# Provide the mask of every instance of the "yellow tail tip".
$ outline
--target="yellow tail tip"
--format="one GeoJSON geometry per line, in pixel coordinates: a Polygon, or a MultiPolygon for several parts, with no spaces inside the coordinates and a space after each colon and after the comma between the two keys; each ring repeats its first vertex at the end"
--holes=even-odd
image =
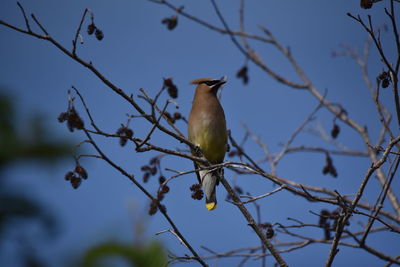
{"type": "Polygon", "coordinates": [[[214,202],[209,202],[211,203],[206,203],[206,207],[209,211],[214,210],[217,206],[218,205],[214,202]]]}

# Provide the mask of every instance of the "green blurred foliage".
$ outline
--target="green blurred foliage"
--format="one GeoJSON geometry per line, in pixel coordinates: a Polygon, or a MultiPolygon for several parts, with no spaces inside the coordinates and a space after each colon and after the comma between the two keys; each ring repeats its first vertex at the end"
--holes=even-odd
{"type": "Polygon", "coordinates": [[[50,132],[45,129],[43,119],[38,116],[33,117],[23,121],[20,121],[11,97],[2,93],[0,96],[0,247],[6,243],[15,242],[19,257],[17,261],[24,266],[45,266],[39,255],[29,242],[22,242],[11,239],[7,234],[17,231],[19,235],[14,238],[23,238],[23,240],[28,241],[30,237],[26,229],[32,223],[39,222],[47,235],[51,237],[55,235],[56,223],[55,217],[39,202],[25,192],[20,192],[15,184],[5,182],[13,179],[4,174],[5,167],[11,167],[16,163],[23,164],[29,161],[37,161],[41,164],[48,163],[53,163],[71,155],[72,145],[64,140],[55,140],[50,132]]]}
{"type": "Polygon", "coordinates": [[[0,171],[7,164],[22,160],[42,160],[43,163],[52,163],[68,155],[71,155],[72,145],[64,141],[54,140],[50,132],[46,131],[42,118],[36,115],[23,123],[23,129],[18,129],[17,117],[15,111],[14,105],[9,96],[0,93],[0,171]]]}
{"type": "MultiPolygon", "coordinates": [[[[42,117],[36,116],[20,121],[11,97],[0,93],[0,266],[3,266],[1,262],[1,247],[4,242],[10,242],[6,232],[17,229],[24,236],[24,228],[32,222],[39,222],[51,237],[55,235],[56,223],[55,217],[48,212],[46,208],[25,192],[21,192],[11,183],[4,183],[11,178],[4,176],[5,167],[11,167],[16,163],[23,164],[29,161],[35,161],[39,164],[52,164],[64,158],[71,156],[73,147],[70,143],[64,140],[55,140],[52,135],[44,126],[44,121],[42,117]]],[[[122,260],[129,266],[159,267],[167,265],[166,255],[162,246],[155,242],[144,245],[141,241],[133,244],[127,244],[111,241],[96,245],[85,252],[81,258],[77,257],[71,261],[80,262],[72,266],[80,265],[84,267],[105,266],[116,266],[112,262],[116,259],[122,260]]],[[[21,266],[35,267],[48,266],[40,256],[40,249],[33,248],[28,242],[17,246],[19,258],[17,261],[21,266]]]]}
{"type": "Polygon", "coordinates": [[[144,245],[138,245],[126,244],[110,241],[93,247],[86,251],[83,257],[81,266],[84,267],[112,266],[109,260],[116,259],[121,259],[130,266],[134,266],[139,267],[143,266],[150,267],[159,267],[167,265],[167,259],[163,247],[159,244],[155,242],[144,245]]]}

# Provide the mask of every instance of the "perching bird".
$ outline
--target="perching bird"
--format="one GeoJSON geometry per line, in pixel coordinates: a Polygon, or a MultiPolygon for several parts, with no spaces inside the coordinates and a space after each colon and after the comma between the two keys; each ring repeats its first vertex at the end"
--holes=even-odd
{"type": "MultiPolygon", "coordinates": [[[[222,107],[217,97],[217,90],[226,82],[225,78],[220,80],[208,78],[201,78],[192,81],[191,84],[197,84],[188,123],[188,136],[190,141],[194,144],[199,147],[204,156],[210,163],[215,164],[223,162],[225,154],[227,150],[227,135],[225,115],[222,107]]],[[[218,182],[217,174],[222,175],[222,169],[212,171],[208,170],[199,171],[197,174],[199,181],[202,185],[205,194],[206,202],[206,207],[209,211],[215,209],[217,204],[216,193],[216,186],[218,182]]],[[[196,170],[198,166],[195,161],[196,170]]],[[[195,155],[195,150],[191,152],[195,155]]]]}

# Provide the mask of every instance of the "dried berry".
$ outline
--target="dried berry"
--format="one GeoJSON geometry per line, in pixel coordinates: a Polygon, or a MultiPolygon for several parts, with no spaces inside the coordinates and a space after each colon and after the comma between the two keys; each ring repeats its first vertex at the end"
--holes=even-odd
{"type": "Polygon", "coordinates": [[[71,171],[67,172],[65,176],[65,180],[70,180],[74,175],[75,174],[71,171]]]}
{"type": "Polygon", "coordinates": [[[154,175],[152,176],[156,175],[158,170],[156,166],[152,167],[151,167],[149,171],[151,175],[154,175]]]}
{"type": "Polygon", "coordinates": [[[200,189],[195,191],[194,191],[191,196],[193,199],[200,200],[202,199],[204,194],[202,190],[200,189]]]}
{"type": "Polygon", "coordinates": [[[122,125],[117,131],[116,134],[120,136],[119,141],[121,147],[125,146],[128,140],[128,139],[132,138],[133,134],[133,131],[129,128],[125,127],[127,126],[122,125]]]}
{"type": "Polygon", "coordinates": [[[328,210],[324,209],[322,211],[321,209],[319,220],[319,224],[317,224],[321,227],[324,227],[327,221],[330,217],[330,212],[328,210]]]}
{"type": "Polygon", "coordinates": [[[125,128],[125,134],[127,138],[132,138],[133,134],[133,131],[129,128],[125,128]]]}
{"type": "Polygon", "coordinates": [[[382,80],[382,88],[387,88],[389,86],[390,82],[390,80],[389,79],[386,79],[382,80]]]}
{"type": "Polygon", "coordinates": [[[373,4],[373,0],[361,0],[360,3],[361,8],[365,9],[369,9],[371,8],[373,4]]]}
{"type": "Polygon", "coordinates": [[[62,112],[58,117],[58,121],[61,123],[67,120],[68,118],[68,113],[66,112],[62,112]]]}
{"type": "Polygon", "coordinates": [[[141,171],[149,171],[150,170],[150,166],[146,165],[145,165],[141,167],[141,171]]]}
{"type": "Polygon", "coordinates": [[[167,179],[163,176],[160,176],[159,179],[159,184],[161,184],[165,182],[166,180],[167,179]]]}
{"type": "Polygon", "coordinates": [[[380,80],[388,79],[389,77],[389,73],[384,71],[378,76],[379,81],[380,80]]]}
{"type": "Polygon", "coordinates": [[[100,41],[104,38],[104,34],[103,33],[100,29],[96,28],[95,33],[96,38],[100,41]]]}
{"type": "Polygon", "coordinates": [[[70,131],[73,132],[75,128],[76,129],[82,129],[84,128],[84,124],[82,120],[79,116],[77,112],[74,107],[71,107],[68,112],[67,125],[70,131]]]}
{"type": "Polygon", "coordinates": [[[75,171],[81,178],[86,179],[88,178],[88,175],[86,171],[82,166],[78,165],[75,167],[75,171]]]}
{"type": "Polygon", "coordinates": [[[92,35],[96,29],[96,27],[94,23],[92,23],[88,25],[87,29],[87,33],[90,35],[92,35]]]}
{"type": "Polygon", "coordinates": [[[175,15],[172,16],[168,18],[164,18],[161,22],[163,23],[161,24],[166,24],[168,29],[168,30],[172,30],[176,27],[178,22],[177,20],[177,16],[175,15]]]}
{"type": "Polygon", "coordinates": [[[143,178],[143,182],[146,183],[147,183],[150,177],[150,173],[146,172],[145,174],[144,172],[143,178]]]}
{"type": "Polygon", "coordinates": [[[170,97],[174,98],[174,99],[178,97],[178,90],[176,86],[174,85],[175,86],[168,87],[168,93],[170,96],[170,97]]]}
{"type": "Polygon", "coordinates": [[[122,135],[124,132],[124,128],[126,127],[122,126],[119,128],[118,129],[116,133],[118,135],[122,135]]]}
{"type": "Polygon", "coordinates": [[[274,231],[272,227],[268,228],[266,231],[266,235],[267,239],[271,239],[274,235],[274,231]]]}
{"type": "Polygon", "coordinates": [[[269,239],[273,237],[274,235],[274,231],[272,227],[272,224],[267,222],[268,223],[265,223],[259,224],[259,228],[260,226],[265,232],[266,237],[269,239]]]}
{"type": "Polygon", "coordinates": [[[161,192],[164,194],[168,193],[170,189],[167,185],[165,185],[161,188],[161,192]]]}
{"type": "Polygon", "coordinates": [[[245,65],[237,72],[236,76],[237,78],[242,79],[243,84],[247,84],[249,80],[248,73],[247,74],[248,70],[248,69],[247,65],[245,65]]]}
{"type": "Polygon", "coordinates": [[[170,113],[165,111],[164,114],[164,115],[166,118],[168,122],[172,123],[176,122],[175,121],[172,117],[170,113]]]}
{"type": "Polygon", "coordinates": [[[164,79],[164,86],[166,87],[170,87],[174,86],[173,81],[172,83],[172,78],[171,77],[169,78],[164,79]]]}
{"type": "Polygon", "coordinates": [[[340,128],[335,122],[334,125],[331,131],[331,134],[332,138],[336,139],[340,132],[340,128]]]}
{"type": "Polygon", "coordinates": [[[178,120],[182,118],[182,116],[179,112],[175,112],[173,115],[173,119],[176,120],[178,120]]]}
{"type": "Polygon", "coordinates": [[[265,222],[267,223],[263,223],[259,224],[259,228],[260,227],[264,229],[268,229],[266,228],[272,227],[271,223],[265,222]]]}
{"type": "Polygon", "coordinates": [[[201,185],[199,184],[193,184],[190,188],[191,191],[195,191],[199,189],[201,189],[201,185]]]}
{"type": "Polygon", "coordinates": [[[333,162],[329,154],[327,154],[326,159],[326,164],[321,172],[325,175],[329,173],[330,174],[334,177],[338,177],[336,176],[338,175],[336,169],[333,164],[333,162]]]}
{"type": "Polygon", "coordinates": [[[150,208],[148,213],[150,214],[148,215],[153,215],[157,212],[158,208],[158,205],[159,203],[157,199],[153,199],[150,205],[150,208]]]}
{"type": "Polygon", "coordinates": [[[82,179],[78,177],[74,176],[72,177],[71,177],[70,181],[73,188],[76,189],[79,187],[82,181],[82,179]]]}
{"type": "Polygon", "coordinates": [[[191,191],[193,192],[191,196],[193,199],[200,200],[202,199],[204,194],[202,189],[201,188],[201,184],[193,184],[190,188],[191,191]]]}
{"type": "Polygon", "coordinates": [[[176,98],[178,97],[178,89],[174,83],[173,82],[171,76],[170,78],[164,79],[164,85],[167,89],[167,91],[170,97],[175,99],[176,98]]]}

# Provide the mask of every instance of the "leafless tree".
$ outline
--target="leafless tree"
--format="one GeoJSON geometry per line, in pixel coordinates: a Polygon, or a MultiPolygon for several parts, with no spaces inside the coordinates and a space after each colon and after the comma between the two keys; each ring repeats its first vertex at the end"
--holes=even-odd
{"type": "MultiPolygon", "coordinates": [[[[387,262],[388,266],[392,264],[400,264],[400,255],[391,255],[367,241],[370,235],[388,232],[393,235],[400,235],[400,205],[396,188],[391,187],[398,174],[400,159],[400,103],[399,94],[400,40],[398,28],[398,1],[391,0],[385,1],[388,7],[384,9],[396,49],[395,53],[387,53],[381,41],[381,29],[375,25],[371,15],[366,18],[353,14],[347,14],[369,36],[362,53],[350,46],[345,45],[334,55],[351,57],[360,68],[365,82],[380,118],[381,129],[379,138],[375,141],[366,129],[350,116],[341,104],[331,102],[321,90],[315,86],[287,47],[278,40],[268,28],[260,26],[260,35],[245,31],[245,1],[241,0],[239,10],[240,30],[232,30],[222,14],[215,0],[210,0],[223,27],[219,27],[189,13],[182,6],[176,6],[169,0],[148,0],[171,10],[177,14],[162,21],[171,30],[177,27],[177,18],[184,18],[218,33],[228,35],[233,43],[246,59],[246,64],[237,74],[244,82],[248,81],[248,64],[251,63],[277,82],[293,89],[301,90],[319,103],[291,135],[278,152],[271,152],[266,143],[245,125],[244,129],[245,137],[243,141],[236,140],[237,133],[229,133],[230,146],[229,159],[222,164],[212,165],[200,155],[194,157],[187,148],[196,149],[195,145],[189,142],[183,132],[173,122],[186,119],[178,113],[172,115],[167,112],[169,105],[177,105],[174,101],[178,89],[171,79],[166,79],[157,94],[153,97],[144,89],[140,89],[140,95],[136,98],[117,86],[101,73],[92,62],[81,58],[77,52],[85,23],[90,18],[87,28],[88,34],[93,34],[101,41],[104,33],[95,25],[93,13],[88,9],[84,10],[70,49],[53,38],[35,15],[28,16],[22,6],[18,3],[26,26],[20,27],[0,20],[3,26],[50,43],[67,56],[88,69],[111,90],[130,104],[135,111],[135,115],[129,115],[127,121],[114,133],[104,131],[96,122],[79,89],[72,87],[68,95],[69,103],[67,111],[60,114],[59,121],[67,123],[70,130],[82,130],[86,137],[84,142],[92,146],[96,153],[89,155],[77,155],[75,169],[67,173],[66,178],[76,188],[87,176],[86,170],[78,163],[81,157],[94,157],[105,161],[139,188],[150,200],[149,214],[160,212],[172,227],[157,234],[169,232],[190,251],[191,255],[170,255],[171,262],[182,261],[195,261],[207,267],[207,260],[213,258],[236,257],[241,259],[240,266],[250,259],[260,258],[265,266],[266,257],[272,256],[280,266],[288,266],[284,254],[318,243],[329,244],[325,266],[332,266],[341,245],[362,250],[387,262]],[[144,154],[156,150],[160,155],[150,159],[149,165],[143,166],[142,170],[147,178],[161,170],[160,162],[167,156],[199,162],[211,169],[222,167],[238,175],[252,175],[276,185],[275,189],[260,195],[248,194],[223,177],[219,178],[228,195],[227,201],[236,207],[259,238],[261,245],[240,248],[224,252],[217,252],[205,246],[206,255],[201,255],[183,235],[162,202],[169,189],[169,181],[196,171],[170,170],[173,174],[159,180],[158,193],[152,194],[145,184],[137,179],[140,174],[133,174],[118,165],[96,142],[94,136],[119,139],[121,146],[130,143],[134,145],[136,153],[144,154]],[[322,173],[337,176],[337,172],[331,156],[354,158],[363,157],[370,159],[370,166],[365,170],[357,188],[351,188],[352,195],[344,195],[333,189],[299,183],[292,178],[278,176],[277,167],[288,153],[320,153],[327,160],[322,173]],[[313,204],[318,203],[327,207],[319,212],[313,213],[307,223],[290,217],[291,224],[285,224],[280,222],[268,223],[260,221],[260,200],[275,194],[290,193],[313,204]],[[294,141],[318,115],[321,110],[326,110],[334,117],[334,124],[330,134],[319,128],[312,129],[318,138],[325,140],[327,146],[293,146],[294,141]],[[261,58],[253,46],[253,42],[260,42],[277,50],[293,68],[300,83],[283,76],[261,58]],[[361,151],[350,150],[334,141],[342,129],[337,122],[352,130],[362,141],[365,148],[361,151]],[[173,149],[155,144],[151,138],[155,132],[159,132],[185,145],[186,149],[173,149]],[[368,73],[368,59],[372,49],[378,51],[382,64],[383,71],[372,75],[368,73]],[[151,126],[145,136],[136,136],[129,125],[132,120],[145,120],[151,126]],[[372,199],[365,196],[365,189],[375,175],[379,183],[379,197],[372,199]],[[265,152],[262,160],[255,159],[245,145],[252,140],[265,152]],[[380,98],[381,88],[392,88],[392,103],[383,103],[380,98]],[[319,229],[325,234],[323,238],[297,232],[304,228],[319,229]],[[77,102],[82,103],[85,120],[81,118],[75,106],[77,102]],[[352,216],[363,223],[361,229],[349,223],[352,216]],[[170,98],[163,104],[159,97],[167,92],[170,98]],[[288,236],[291,241],[279,242],[281,236],[288,236]],[[249,205],[254,205],[256,214],[249,212],[249,205]],[[32,30],[31,23],[39,27],[41,32],[32,30]],[[270,173],[263,168],[264,162],[270,166],[270,173]],[[393,103],[395,107],[393,115],[388,105],[393,103]],[[332,143],[337,149],[328,149],[332,143]]],[[[381,8],[379,1],[362,1],[361,8],[381,8]]],[[[200,187],[195,184],[192,188],[194,198],[201,198],[202,194],[200,187]]]]}

